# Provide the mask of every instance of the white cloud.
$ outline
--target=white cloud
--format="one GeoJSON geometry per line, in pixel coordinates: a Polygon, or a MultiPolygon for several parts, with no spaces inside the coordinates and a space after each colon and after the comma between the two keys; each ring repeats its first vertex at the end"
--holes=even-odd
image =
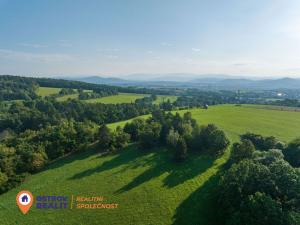
{"type": "Polygon", "coordinates": [[[173,45],[172,44],[167,42],[161,42],[160,44],[163,46],[169,47],[173,45]]]}
{"type": "Polygon", "coordinates": [[[202,50],[198,48],[192,48],[192,51],[196,52],[200,52],[202,50]]]}
{"type": "Polygon", "coordinates": [[[40,44],[26,43],[21,43],[18,45],[25,47],[40,48],[44,48],[48,47],[48,45],[40,44]]]}
{"type": "Polygon", "coordinates": [[[66,54],[56,53],[47,54],[45,53],[37,53],[23,52],[10,50],[4,49],[0,49],[0,58],[11,60],[19,61],[42,62],[61,62],[70,61],[74,59],[74,57],[70,55],[66,54]]]}
{"type": "Polygon", "coordinates": [[[58,45],[61,47],[71,47],[74,45],[68,40],[60,40],[58,45]]]}
{"type": "Polygon", "coordinates": [[[300,18],[296,18],[298,19],[295,19],[289,23],[287,24],[283,27],[282,26],[281,32],[288,36],[288,37],[296,39],[300,39],[300,28],[299,26],[300,22],[300,18]]]}
{"type": "Polygon", "coordinates": [[[117,48],[107,48],[105,49],[98,49],[99,52],[117,52],[121,50],[117,48]]]}
{"type": "Polygon", "coordinates": [[[106,55],[106,58],[111,59],[118,59],[120,57],[117,55],[106,55]]]}

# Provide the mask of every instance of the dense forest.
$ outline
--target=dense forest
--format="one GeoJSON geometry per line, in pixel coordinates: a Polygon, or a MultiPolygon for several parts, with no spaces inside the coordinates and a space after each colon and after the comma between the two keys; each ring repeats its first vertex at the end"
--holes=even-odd
{"type": "Polygon", "coordinates": [[[29,100],[37,98],[37,95],[35,91],[36,90],[38,86],[30,79],[22,77],[6,76],[0,76],[0,101],[11,100],[29,100]]]}

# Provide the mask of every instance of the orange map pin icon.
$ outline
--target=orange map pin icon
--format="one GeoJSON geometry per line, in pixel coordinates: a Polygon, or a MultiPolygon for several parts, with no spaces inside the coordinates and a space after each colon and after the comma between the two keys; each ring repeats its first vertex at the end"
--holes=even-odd
{"type": "Polygon", "coordinates": [[[33,196],[31,192],[25,190],[18,192],[16,199],[17,205],[18,205],[20,210],[21,210],[23,214],[26,214],[29,210],[33,203],[33,196]]]}

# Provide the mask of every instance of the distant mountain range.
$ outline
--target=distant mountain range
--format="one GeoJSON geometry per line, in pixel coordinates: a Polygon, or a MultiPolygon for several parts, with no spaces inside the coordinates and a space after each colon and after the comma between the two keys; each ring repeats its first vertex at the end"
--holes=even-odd
{"type": "Polygon", "coordinates": [[[132,75],[122,76],[127,79],[112,77],[88,76],[84,76],[76,77],[72,76],[58,77],[63,79],[80,81],[89,83],[102,84],[122,86],[130,86],[153,87],[178,87],[193,88],[210,89],[214,90],[219,89],[227,90],[248,89],[268,90],[273,89],[300,89],[300,79],[290,78],[268,79],[255,79],[236,77],[228,75],[202,75],[195,79],[188,79],[196,77],[195,75],[187,74],[176,74],[172,76],[171,74],[163,75],[155,77],[155,75],[149,76],[146,74],[136,74],[132,75]]]}

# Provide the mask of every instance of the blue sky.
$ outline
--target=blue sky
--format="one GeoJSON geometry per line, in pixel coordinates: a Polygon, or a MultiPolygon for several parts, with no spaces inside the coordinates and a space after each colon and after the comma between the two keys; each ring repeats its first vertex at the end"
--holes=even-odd
{"type": "Polygon", "coordinates": [[[109,75],[119,75],[135,73],[184,73],[207,74],[225,74],[255,76],[283,76],[300,77],[300,0],[294,0],[185,0],[108,0],[104,1],[62,0],[0,0],[0,74],[39,75],[80,75],[84,74],[109,75]]]}

